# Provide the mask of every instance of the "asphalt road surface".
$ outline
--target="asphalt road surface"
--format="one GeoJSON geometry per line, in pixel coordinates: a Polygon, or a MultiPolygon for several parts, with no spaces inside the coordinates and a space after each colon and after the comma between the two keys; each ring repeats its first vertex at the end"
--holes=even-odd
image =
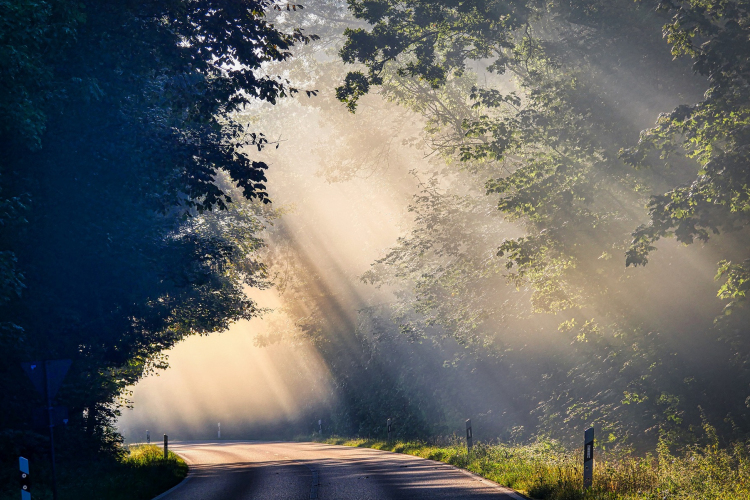
{"type": "Polygon", "coordinates": [[[190,473],[184,482],[157,498],[161,500],[305,500],[309,499],[336,500],[524,500],[519,494],[467,472],[442,463],[410,456],[369,449],[308,443],[240,441],[220,442],[182,442],[170,443],[170,449],[184,458],[190,464],[190,473]]]}

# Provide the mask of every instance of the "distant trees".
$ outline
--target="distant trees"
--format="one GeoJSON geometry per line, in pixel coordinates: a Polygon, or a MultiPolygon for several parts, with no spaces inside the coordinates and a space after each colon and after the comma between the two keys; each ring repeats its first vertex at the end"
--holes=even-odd
{"type": "Polygon", "coordinates": [[[243,286],[267,286],[265,267],[256,259],[267,199],[265,163],[253,160],[244,147],[261,149],[269,143],[264,136],[232,121],[231,113],[254,101],[274,102],[298,92],[282,78],[262,72],[261,64],[289,59],[291,46],[314,39],[297,30],[282,33],[265,19],[269,0],[216,1],[210,0],[124,1],[12,0],[0,2],[0,235],[0,381],[1,429],[26,429],[34,402],[18,367],[19,360],[73,357],[73,367],[60,396],[71,411],[71,431],[102,437],[108,430],[116,409],[112,405],[123,387],[136,381],[146,369],[161,364],[159,353],[187,335],[224,330],[232,321],[257,315],[256,305],[244,295],[243,286]],[[227,211],[237,196],[256,201],[243,209],[227,211]]]}

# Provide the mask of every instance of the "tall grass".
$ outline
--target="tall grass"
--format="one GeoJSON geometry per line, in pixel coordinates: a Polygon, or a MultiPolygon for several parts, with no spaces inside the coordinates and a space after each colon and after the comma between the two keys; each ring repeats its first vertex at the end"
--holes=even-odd
{"type": "Polygon", "coordinates": [[[168,452],[168,459],[164,460],[163,448],[155,445],[131,445],[122,461],[122,473],[112,481],[112,493],[105,498],[134,500],[138,498],[150,499],[176,485],[186,477],[188,471],[188,467],[184,460],[172,452],[168,452]],[[116,491],[122,491],[127,494],[116,495],[116,491]]]}
{"type": "Polygon", "coordinates": [[[471,471],[536,499],[547,500],[750,500],[750,447],[746,444],[738,444],[724,450],[715,445],[690,448],[679,454],[672,454],[666,445],[660,445],[654,454],[645,457],[623,456],[598,457],[595,467],[593,487],[584,493],[582,481],[582,450],[567,450],[553,440],[542,440],[523,446],[477,444],[469,456],[464,444],[455,439],[453,443],[438,445],[416,442],[386,442],[357,439],[331,438],[328,443],[372,448],[399,452],[448,463],[471,471]]]}
{"type": "Polygon", "coordinates": [[[64,476],[65,487],[60,494],[62,499],[71,498],[92,498],[112,500],[149,500],[177,484],[187,476],[188,465],[176,454],[169,452],[168,459],[164,460],[163,449],[157,445],[133,445],[126,448],[122,457],[118,462],[101,465],[79,475],[77,480],[70,477],[68,470],[64,476]]]}

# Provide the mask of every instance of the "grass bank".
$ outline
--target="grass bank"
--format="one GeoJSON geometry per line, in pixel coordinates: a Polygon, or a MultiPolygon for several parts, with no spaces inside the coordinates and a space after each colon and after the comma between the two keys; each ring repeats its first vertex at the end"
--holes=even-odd
{"type": "Polygon", "coordinates": [[[534,499],[551,500],[750,500],[750,450],[747,445],[737,445],[729,449],[721,449],[716,446],[690,449],[678,456],[671,453],[663,446],[653,454],[642,458],[624,456],[599,459],[596,463],[593,488],[584,493],[582,489],[582,450],[568,451],[554,441],[541,441],[527,446],[489,445],[478,444],[469,456],[463,442],[441,446],[417,442],[387,442],[359,439],[332,438],[324,441],[331,444],[373,448],[407,454],[444,462],[473,472],[498,483],[512,488],[534,499]]]}
{"type": "Polygon", "coordinates": [[[108,478],[105,488],[107,492],[100,497],[115,500],[149,500],[179,483],[185,478],[188,472],[188,467],[184,460],[172,452],[168,452],[168,460],[163,460],[163,449],[155,445],[133,445],[128,448],[128,453],[124,457],[117,473],[108,478]]]}
{"type": "MultiPolygon", "coordinates": [[[[161,447],[153,445],[136,445],[125,448],[119,459],[105,456],[95,462],[61,458],[57,461],[58,479],[58,491],[60,500],[102,499],[111,500],[150,500],[182,481],[187,475],[188,465],[179,457],[170,451],[166,462],[163,458],[163,451],[161,447]]],[[[32,482],[31,491],[33,500],[44,500],[51,499],[49,464],[47,460],[36,459],[30,461],[32,482]]],[[[8,476],[0,491],[0,499],[16,500],[20,495],[17,474],[17,461],[3,468],[3,476],[8,476]]]]}

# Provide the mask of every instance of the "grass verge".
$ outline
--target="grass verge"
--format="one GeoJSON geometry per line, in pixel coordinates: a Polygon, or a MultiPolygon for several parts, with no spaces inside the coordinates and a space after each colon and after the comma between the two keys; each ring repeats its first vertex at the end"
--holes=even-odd
{"type": "Polygon", "coordinates": [[[330,444],[364,447],[403,453],[439,461],[459,467],[516,490],[531,498],[544,500],[750,500],[750,453],[747,445],[737,445],[729,449],[720,449],[716,446],[690,449],[678,456],[670,453],[666,446],[660,447],[655,454],[640,458],[626,456],[596,461],[593,487],[584,493],[582,486],[582,451],[568,451],[554,441],[542,440],[527,446],[491,445],[477,444],[470,456],[462,443],[439,446],[418,442],[387,442],[359,439],[331,438],[323,441],[330,444]]]}
{"type": "MultiPolygon", "coordinates": [[[[93,461],[76,460],[76,456],[59,458],[57,462],[58,478],[58,491],[60,500],[150,500],[182,481],[188,473],[188,466],[180,457],[169,451],[168,459],[164,460],[162,447],[152,445],[134,445],[125,448],[119,458],[108,455],[101,456],[99,460],[93,461]]],[[[35,457],[30,463],[32,481],[31,490],[33,500],[50,500],[52,496],[50,485],[51,480],[48,457],[35,457]]],[[[4,463],[2,476],[7,480],[0,488],[0,500],[16,500],[20,494],[17,476],[17,458],[11,457],[15,460],[11,463],[4,463]]]]}
{"type": "Polygon", "coordinates": [[[168,452],[168,459],[164,461],[162,448],[155,445],[133,445],[128,448],[128,453],[122,460],[118,473],[107,478],[106,492],[100,497],[115,500],[149,500],[176,485],[186,477],[188,472],[188,467],[184,460],[172,452],[168,452]]]}

